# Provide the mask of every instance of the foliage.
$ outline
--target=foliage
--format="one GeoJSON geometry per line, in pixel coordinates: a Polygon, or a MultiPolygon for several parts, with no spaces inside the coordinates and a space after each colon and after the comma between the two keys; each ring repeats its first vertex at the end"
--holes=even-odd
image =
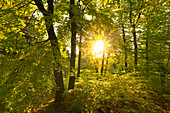
{"type": "Polygon", "coordinates": [[[27,112],[33,111],[33,109],[46,101],[45,96],[49,95],[53,95],[51,91],[56,89],[54,84],[54,79],[52,71],[53,66],[52,63],[52,53],[50,49],[49,43],[38,43],[44,41],[45,37],[44,26],[38,27],[42,22],[39,18],[32,15],[34,13],[35,7],[31,5],[28,5],[28,1],[22,2],[24,1],[14,1],[17,3],[7,1],[7,3],[2,4],[0,16],[1,23],[0,28],[1,28],[0,47],[1,54],[0,55],[0,103],[5,105],[9,112],[16,112],[29,111],[27,112]],[[40,97],[45,99],[39,100],[40,97]]]}
{"type": "Polygon", "coordinates": [[[41,45],[37,45],[37,48],[32,48],[34,47],[27,48],[27,51],[25,52],[21,49],[19,50],[17,55],[14,56],[14,58],[11,58],[12,55],[5,56],[4,54],[1,58],[4,60],[1,63],[1,74],[0,79],[1,77],[0,86],[1,92],[0,99],[3,103],[7,105],[6,107],[10,108],[10,112],[20,112],[25,110],[28,111],[41,104],[45,102],[47,100],[39,101],[39,97],[43,97],[47,94],[51,93],[52,88],[54,88],[54,79],[51,72],[50,71],[52,68],[52,63],[50,63],[52,58],[50,58],[51,54],[51,52],[47,50],[41,49],[38,47],[41,45]]]}
{"type": "Polygon", "coordinates": [[[71,112],[126,112],[160,112],[164,110],[168,111],[170,90],[169,86],[170,52],[169,29],[169,1],[165,0],[155,0],[151,1],[147,0],[142,1],[140,0],[75,0],[75,6],[70,6],[69,0],[54,0],[54,15],[49,10],[47,0],[41,0],[46,12],[39,10],[34,1],[40,1],[38,0],[1,0],[0,3],[0,86],[0,107],[5,106],[7,112],[31,112],[40,105],[45,103],[49,100],[53,100],[55,91],[58,91],[55,83],[54,70],[62,70],[63,72],[64,83],[67,89],[70,67],[69,61],[70,57],[70,53],[68,49],[70,45],[71,33],[71,27],[72,19],[69,18],[70,12],[74,12],[74,19],[76,23],[77,43],[81,34],[82,40],[82,49],[81,70],[80,77],[76,79],[76,85],[75,89],[69,91],[65,90],[65,103],[71,112]],[[92,50],[94,44],[96,40],[103,40],[105,48],[105,58],[100,57],[96,57],[92,50]],[[54,42],[50,43],[49,38],[49,30],[48,25],[53,26],[56,37],[54,42]],[[101,75],[100,71],[96,72],[96,68],[99,70],[104,65],[104,75],[101,75]],[[137,69],[134,64],[135,60],[134,57],[137,52],[137,69]],[[51,46],[58,45],[58,51],[51,46]],[[133,34],[136,33],[136,41],[134,39],[133,34]],[[62,64],[56,69],[58,63],[62,64]],[[136,42],[137,48],[133,47],[136,42]],[[102,65],[102,60],[104,60],[104,64],[102,65]],[[127,67],[125,65],[126,61],[127,67]]]}
{"type": "Polygon", "coordinates": [[[149,112],[153,112],[151,111],[157,108],[156,107],[152,100],[150,100],[150,95],[147,93],[146,84],[142,83],[145,81],[140,78],[137,78],[133,77],[131,73],[126,74],[122,76],[115,74],[114,75],[110,74],[105,75],[101,76],[100,74],[95,74],[83,73],[82,78],[78,79],[78,81],[75,89],[66,93],[67,98],[65,102],[68,104],[70,111],[75,112],[82,112],[80,111],[89,112],[93,111],[97,112],[101,111],[106,112],[112,112],[110,111],[119,112],[137,112],[139,111],[143,113],[149,112]]]}

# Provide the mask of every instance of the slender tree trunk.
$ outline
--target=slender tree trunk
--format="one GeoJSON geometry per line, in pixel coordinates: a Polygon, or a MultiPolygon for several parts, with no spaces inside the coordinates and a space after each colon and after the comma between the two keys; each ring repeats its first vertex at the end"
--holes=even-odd
{"type": "Polygon", "coordinates": [[[81,46],[82,34],[80,32],[80,36],[79,47],[79,51],[78,64],[78,71],[77,76],[80,77],[80,73],[81,63],[81,53],[82,49],[81,46]]]}
{"type": "Polygon", "coordinates": [[[106,65],[105,72],[106,73],[107,72],[108,62],[110,54],[110,52],[107,57],[106,65]]]}
{"type": "Polygon", "coordinates": [[[167,63],[167,67],[168,69],[170,58],[170,46],[169,49],[169,54],[167,63]]]}
{"type": "Polygon", "coordinates": [[[96,58],[96,63],[95,67],[96,73],[99,73],[98,68],[98,62],[96,58]]]}
{"type": "Polygon", "coordinates": [[[59,61],[60,61],[59,59],[61,56],[60,49],[58,44],[58,40],[55,34],[53,24],[52,25],[53,21],[53,18],[52,20],[51,15],[53,15],[54,10],[53,12],[54,7],[53,4],[53,0],[47,0],[48,6],[48,10],[45,9],[42,3],[42,0],[34,0],[36,6],[38,7],[39,11],[41,11],[45,18],[46,29],[48,34],[49,39],[51,43],[51,46],[53,51],[54,61],[55,59],[54,68],[54,72],[55,82],[58,88],[58,90],[56,92],[55,97],[55,101],[54,101],[56,104],[61,106],[64,99],[64,97],[62,95],[64,91],[63,77],[62,74],[61,65],[59,61]]]}
{"type": "Polygon", "coordinates": [[[103,51],[103,55],[102,64],[101,71],[101,75],[103,75],[104,65],[104,53],[103,51]]]}
{"type": "Polygon", "coordinates": [[[126,45],[126,41],[125,34],[124,25],[122,23],[122,31],[123,35],[124,47],[125,57],[124,55],[125,63],[124,61],[125,65],[124,63],[125,67],[125,70],[127,70],[127,54],[126,45]]]}
{"type": "Polygon", "coordinates": [[[138,54],[138,50],[137,41],[136,32],[136,28],[134,24],[133,26],[133,31],[134,45],[135,54],[134,57],[134,64],[135,68],[137,68],[138,54]]]}
{"type": "MultiPolygon", "coordinates": [[[[75,6],[75,0],[70,0],[70,13],[71,27],[71,35],[72,33],[71,38],[71,52],[70,67],[70,71],[74,76],[75,74],[74,70],[75,72],[75,65],[76,51],[76,26],[75,17],[74,19],[75,15],[73,11],[73,7],[75,6]]],[[[73,78],[74,80],[70,80],[70,82],[73,82],[68,84],[71,85],[69,84],[74,84],[75,80],[75,77],[76,76],[72,77],[69,78],[72,79],[73,78]]],[[[73,86],[74,87],[69,86],[69,89],[73,89],[75,87],[73,86]]]]}
{"type": "MultiPolygon", "coordinates": [[[[170,45],[168,48],[169,52],[169,54],[167,63],[167,67],[168,69],[170,58],[170,45]]],[[[168,32],[169,30],[169,24],[168,26],[168,32]]],[[[168,34],[169,35],[170,35],[169,31],[168,34]]]]}
{"type": "Polygon", "coordinates": [[[95,69],[97,74],[98,72],[99,74],[98,67],[98,60],[97,63],[96,61],[97,65],[95,69]]]}
{"type": "MultiPolygon", "coordinates": [[[[78,64],[78,70],[77,77],[80,77],[81,61],[81,57],[82,49],[82,41],[81,43],[82,39],[82,35],[83,31],[82,29],[82,25],[80,25],[81,29],[80,32],[79,45],[79,51],[78,64]]],[[[83,15],[81,18],[83,18],[84,14],[84,10],[86,9],[82,7],[80,3],[81,1],[82,0],[78,0],[77,4],[81,10],[83,15]]]]}
{"type": "Polygon", "coordinates": [[[148,48],[148,37],[146,37],[146,52],[145,50],[146,54],[146,73],[148,78],[148,74],[149,70],[148,71],[149,66],[148,68],[149,61],[148,48]]]}
{"type": "MultiPolygon", "coordinates": [[[[134,51],[135,49],[134,56],[134,66],[136,70],[137,68],[138,54],[138,48],[137,43],[136,30],[136,24],[138,23],[133,22],[132,19],[132,3],[130,3],[130,16],[129,14],[130,18],[130,24],[131,24],[133,28],[132,33],[133,33],[134,45],[134,51]]],[[[138,15],[137,22],[138,20],[139,19],[141,14],[139,12],[139,17],[138,15]]]]}

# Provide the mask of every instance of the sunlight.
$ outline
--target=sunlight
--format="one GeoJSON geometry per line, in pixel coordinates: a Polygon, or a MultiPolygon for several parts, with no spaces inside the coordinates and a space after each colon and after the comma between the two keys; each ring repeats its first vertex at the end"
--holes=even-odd
{"type": "Polygon", "coordinates": [[[103,51],[104,47],[103,41],[101,40],[97,41],[94,45],[94,49],[93,47],[94,51],[94,52],[98,53],[103,51]]]}
{"type": "Polygon", "coordinates": [[[102,53],[104,49],[104,44],[102,40],[100,40],[94,43],[92,52],[96,55],[98,56],[96,57],[101,57],[102,55],[102,53]]]}

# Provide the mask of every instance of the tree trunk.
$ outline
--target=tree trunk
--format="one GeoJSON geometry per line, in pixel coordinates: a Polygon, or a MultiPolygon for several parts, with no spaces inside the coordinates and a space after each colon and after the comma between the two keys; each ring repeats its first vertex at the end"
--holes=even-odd
{"type": "Polygon", "coordinates": [[[38,8],[40,12],[44,15],[45,20],[46,28],[50,42],[51,42],[51,46],[53,51],[54,61],[55,59],[54,68],[54,72],[55,82],[58,88],[59,88],[56,92],[55,97],[55,101],[54,101],[56,104],[61,106],[64,99],[62,95],[64,91],[63,77],[62,74],[61,65],[59,61],[60,61],[59,59],[61,56],[60,49],[58,44],[58,40],[55,34],[53,24],[52,24],[53,22],[53,18],[52,20],[51,15],[53,15],[54,10],[53,12],[54,7],[53,4],[53,0],[47,0],[48,6],[48,10],[45,9],[42,3],[42,0],[34,0],[35,4],[38,8]]]}
{"type": "Polygon", "coordinates": [[[96,58],[96,63],[95,67],[96,73],[99,73],[98,68],[98,62],[96,58]]]}
{"type": "Polygon", "coordinates": [[[145,49],[146,55],[146,73],[148,78],[148,73],[149,69],[148,71],[149,66],[148,68],[149,61],[148,48],[148,37],[146,37],[146,51],[145,49]]]}
{"type": "Polygon", "coordinates": [[[105,72],[106,73],[107,72],[108,62],[110,54],[110,52],[107,57],[106,65],[105,72]]]}
{"type": "Polygon", "coordinates": [[[81,46],[81,42],[82,36],[80,32],[80,36],[79,47],[79,51],[78,64],[78,70],[77,77],[80,77],[80,73],[81,63],[81,53],[82,49],[81,46]]]}
{"type": "Polygon", "coordinates": [[[136,32],[136,28],[134,24],[133,27],[133,31],[134,45],[135,54],[134,57],[134,62],[135,70],[137,68],[137,64],[138,56],[138,50],[137,41],[136,32]]]}
{"type": "Polygon", "coordinates": [[[69,85],[68,89],[74,89],[75,76],[70,76],[69,81],[69,85]]]}
{"type": "Polygon", "coordinates": [[[102,64],[101,71],[101,75],[103,75],[104,65],[104,53],[103,51],[103,55],[102,64]]]}
{"type": "MultiPolygon", "coordinates": [[[[135,50],[134,55],[134,65],[135,69],[137,69],[137,65],[138,55],[138,48],[137,43],[136,30],[136,24],[138,24],[134,22],[136,21],[132,21],[132,4],[130,1],[130,16],[129,14],[130,18],[130,24],[131,24],[133,28],[132,33],[133,33],[134,45],[134,52],[135,50]]],[[[138,22],[138,18],[139,19],[141,14],[139,12],[139,15],[137,19],[138,22]]]]}
{"type": "Polygon", "coordinates": [[[51,28],[53,28],[53,29],[46,30],[48,31],[48,33],[49,37],[53,51],[53,54],[55,62],[54,67],[54,75],[56,84],[59,89],[56,91],[55,99],[55,103],[57,104],[61,104],[61,103],[64,99],[63,100],[62,94],[64,91],[63,77],[61,68],[61,64],[60,64],[59,60],[61,56],[60,50],[58,45],[58,41],[56,36],[54,32],[54,29],[52,25],[51,24],[51,28]]]}
{"type": "Polygon", "coordinates": [[[124,63],[125,67],[125,70],[127,70],[127,54],[126,45],[126,41],[125,34],[124,25],[122,23],[122,31],[123,35],[124,47],[125,57],[124,55],[125,63],[124,61],[125,65],[124,63]]]}
{"type": "Polygon", "coordinates": [[[95,60],[94,61],[96,73],[99,73],[98,68],[98,60],[96,56],[96,52],[95,55],[95,60]]]}
{"type": "MultiPolygon", "coordinates": [[[[76,26],[75,17],[74,19],[75,15],[73,11],[73,8],[75,4],[75,0],[70,0],[70,13],[71,27],[71,35],[72,33],[71,38],[71,52],[70,67],[70,71],[73,75],[74,77],[75,73],[74,70],[75,72],[75,65],[76,51],[76,26]]],[[[68,83],[70,84],[74,84],[75,81],[74,80],[70,80],[70,82],[74,82],[72,83],[68,83]]],[[[71,79],[71,77],[69,78],[71,79]]],[[[71,88],[70,86],[69,88],[71,88]]]]}
{"type": "Polygon", "coordinates": [[[75,0],[70,0],[70,8],[71,6],[70,13],[71,27],[71,35],[72,33],[71,38],[71,58],[70,63],[71,71],[72,73],[75,68],[75,64],[76,50],[76,26],[75,17],[74,19],[75,15],[73,11],[73,8],[75,4],[75,0]]]}

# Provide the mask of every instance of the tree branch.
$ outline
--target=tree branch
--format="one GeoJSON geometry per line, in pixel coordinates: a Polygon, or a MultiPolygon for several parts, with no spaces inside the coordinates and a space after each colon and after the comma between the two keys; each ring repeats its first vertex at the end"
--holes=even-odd
{"type": "Polygon", "coordinates": [[[54,12],[53,0],[47,0],[48,6],[48,10],[50,13],[51,14],[55,13],[54,12]]]}
{"type": "MultiPolygon", "coordinates": [[[[141,14],[140,12],[136,21],[135,25],[137,25],[140,18],[141,14]]],[[[135,27],[137,28],[138,26],[135,27]]]]}
{"type": "Polygon", "coordinates": [[[132,4],[130,2],[130,16],[129,14],[130,20],[131,25],[133,23],[132,20],[132,4]]]}
{"type": "Polygon", "coordinates": [[[87,7],[89,9],[88,5],[91,1],[90,0],[87,4],[82,0],[81,0],[85,6],[83,9],[83,12],[87,7]]]}
{"type": "MultiPolygon", "coordinates": [[[[26,4],[24,4],[24,5],[17,8],[16,10],[18,10],[31,3],[33,0],[32,0],[26,4]]],[[[13,9],[13,8],[12,7],[12,9],[13,9]]]]}
{"type": "MultiPolygon", "coordinates": [[[[6,11],[11,12],[12,10],[14,11],[18,10],[31,3],[33,0],[31,0],[31,1],[21,6],[14,10],[13,10],[14,8],[15,7],[16,7],[22,4],[24,1],[23,1],[12,7],[8,9],[5,9],[6,11]]],[[[0,16],[1,17],[9,13],[4,12],[6,13],[2,13],[0,16]]]]}
{"type": "Polygon", "coordinates": [[[44,7],[42,1],[43,0],[34,0],[34,1],[40,12],[42,12],[44,16],[47,16],[48,12],[47,11],[44,7]]]}

